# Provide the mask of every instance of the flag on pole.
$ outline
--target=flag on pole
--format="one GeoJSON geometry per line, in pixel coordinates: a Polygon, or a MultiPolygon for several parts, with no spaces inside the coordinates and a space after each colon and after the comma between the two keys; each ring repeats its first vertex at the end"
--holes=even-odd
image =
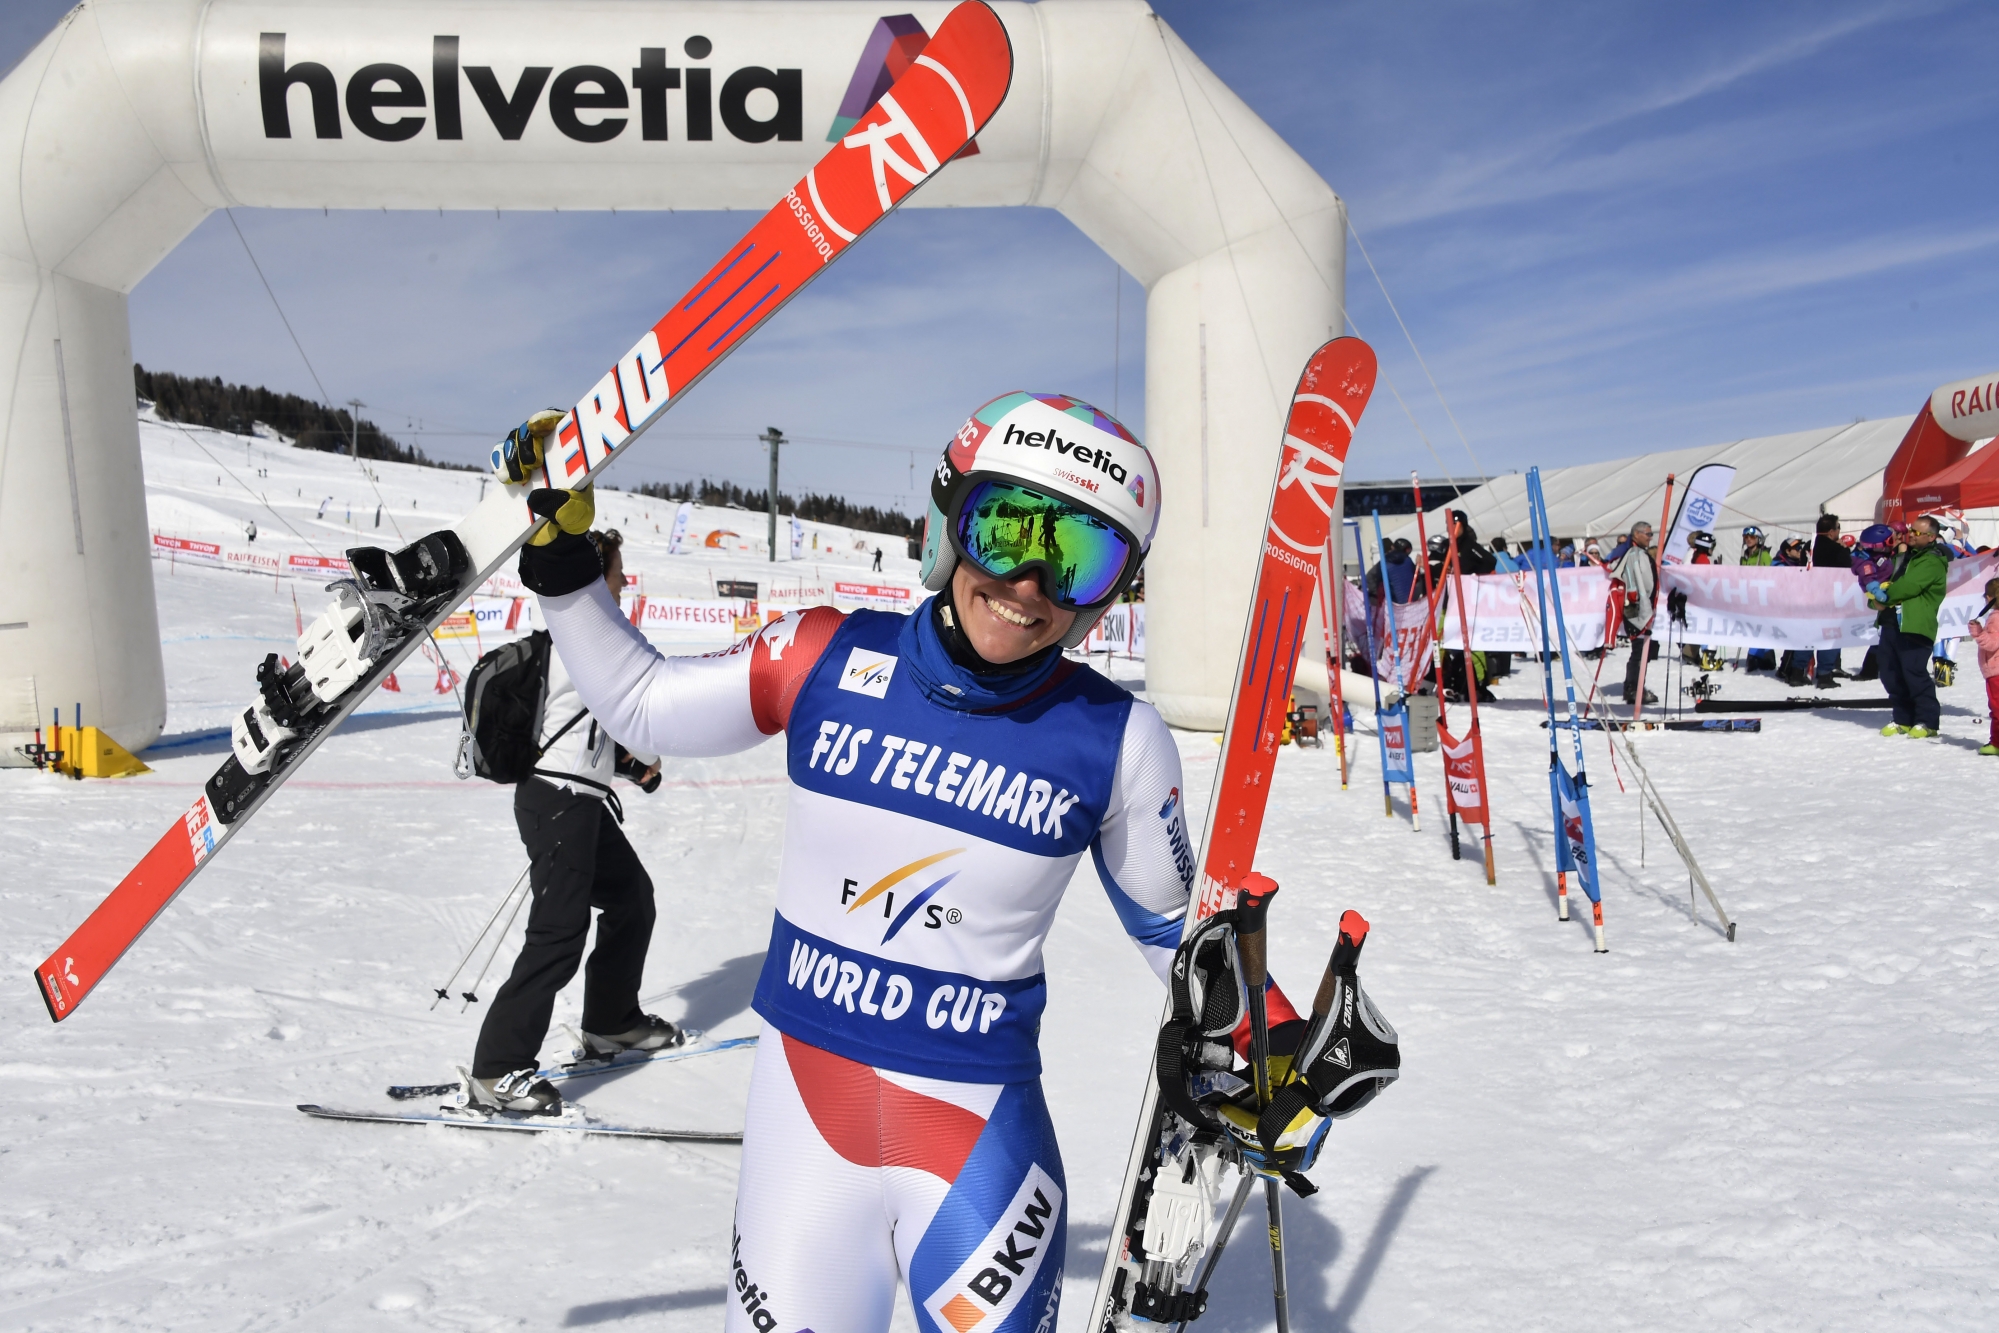
{"type": "Polygon", "coordinates": [[[1443,753],[1447,784],[1453,805],[1458,815],[1467,822],[1489,829],[1490,815],[1486,808],[1482,766],[1479,752],[1480,738],[1476,732],[1461,739],[1455,738],[1440,722],[1439,739],[1443,753]]]}
{"type": "Polygon", "coordinates": [[[1405,703],[1378,710],[1377,715],[1385,748],[1384,769],[1384,781],[1411,785],[1415,782],[1409,744],[1409,712],[1405,703]]]}

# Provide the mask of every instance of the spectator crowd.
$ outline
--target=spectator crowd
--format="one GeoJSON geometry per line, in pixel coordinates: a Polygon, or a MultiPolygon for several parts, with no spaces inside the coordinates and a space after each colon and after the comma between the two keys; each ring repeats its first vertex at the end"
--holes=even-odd
{"type": "MultiPolygon", "coordinates": [[[[1790,650],[1746,649],[1737,662],[1745,672],[1767,671],[1792,688],[1836,689],[1844,679],[1881,682],[1893,713],[1881,735],[1922,739],[1938,735],[1941,724],[1937,687],[1952,681],[1956,665],[1938,624],[1950,562],[1992,549],[1974,548],[1939,516],[1923,514],[1903,525],[1873,524],[1857,534],[1842,535],[1840,517],[1822,513],[1811,538],[1785,537],[1773,550],[1761,525],[1743,527],[1739,565],[1840,569],[1861,581],[1881,634],[1852,674],[1845,670],[1839,648],[1790,650]]],[[[1623,678],[1622,701],[1635,706],[1659,702],[1645,678],[1667,632],[1658,615],[1672,612],[1657,595],[1659,562],[1654,525],[1639,520],[1606,548],[1602,537],[1558,538],[1551,543],[1556,567],[1603,567],[1620,601],[1616,637],[1630,646],[1623,678]]],[[[1445,600],[1443,581],[1455,543],[1458,568],[1466,575],[1521,572],[1532,567],[1528,549],[1512,550],[1503,536],[1482,544],[1464,511],[1450,510],[1447,519],[1451,533],[1430,536],[1422,562],[1407,539],[1389,539],[1364,577],[1365,596],[1376,625],[1385,623],[1383,603],[1427,601],[1435,588],[1439,607],[1445,600]]],[[[1985,584],[1983,611],[1967,625],[1986,690],[1990,736],[1979,754],[1999,757],[1999,577],[1985,584]]],[[[1490,700],[1489,681],[1510,673],[1506,654],[1444,651],[1445,697],[1460,699],[1472,690],[1490,700]]],[[[1690,564],[1724,564],[1711,531],[1688,534],[1690,564]]],[[[1725,665],[1720,651],[1689,644],[1682,649],[1687,661],[1713,671],[1725,665]]],[[[1369,670],[1357,643],[1348,665],[1359,672],[1369,670]]]]}

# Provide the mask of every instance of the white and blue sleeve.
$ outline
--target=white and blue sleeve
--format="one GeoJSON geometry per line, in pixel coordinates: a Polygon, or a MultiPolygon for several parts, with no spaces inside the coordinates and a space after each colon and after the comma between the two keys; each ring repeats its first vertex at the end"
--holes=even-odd
{"type": "Polygon", "coordinates": [[[1096,869],[1122,925],[1162,981],[1167,978],[1191,896],[1196,866],[1186,826],[1180,755],[1169,729],[1151,705],[1134,701],[1125,727],[1109,805],[1091,850],[1096,869]]]}

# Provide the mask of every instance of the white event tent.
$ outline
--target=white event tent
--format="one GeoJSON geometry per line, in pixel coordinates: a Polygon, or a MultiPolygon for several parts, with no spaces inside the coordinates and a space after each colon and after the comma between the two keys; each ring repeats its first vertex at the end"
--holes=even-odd
{"type": "MultiPolygon", "coordinates": [[[[1789,536],[1810,537],[1822,512],[1840,515],[1843,531],[1856,532],[1873,522],[1887,465],[1914,418],[1896,417],[1544,470],[1541,475],[1556,538],[1611,537],[1642,519],[1659,525],[1667,474],[1675,474],[1681,484],[1703,463],[1725,463],[1738,468],[1720,519],[1714,526],[1719,554],[1732,561],[1740,551],[1740,530],[1749,523],[1762,527],[1772,548],[1789,536]]],[[[1463,509],[1482,540],[1504,535],[1510,543],[1530,538],[1524,473],[1496,477],[1453,501],[1425,512],[1428,533],[1443,531],[1445,509],[1463,509]]],[[[1392,528],[1383,520],[1386,536],[1417,538],[1414,518],[1398,518],[1392,528]]],[[[1374,542],[1364,526],[1370,565],[1374,542]]]]}

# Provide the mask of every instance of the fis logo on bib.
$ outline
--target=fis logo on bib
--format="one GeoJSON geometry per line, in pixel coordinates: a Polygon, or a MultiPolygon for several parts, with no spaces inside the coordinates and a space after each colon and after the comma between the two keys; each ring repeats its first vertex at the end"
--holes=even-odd
{"type": "Polygon", "coordinates": [[[881,900],[881,915],[888,923],[880,942],[884,945],[893,940],[921,909],[925,910],[924,927],[935,930],[962,920],[962,911],[956,907],[946,909],[929,901],[957,877],[958,871],[949,871],[915,894],[908,896],[897,911],[897,886],[922,870],[962,853],[965,849],[959,848],[927,856],[890,872],[865,890],[860,890],[858,881],[850,878],[842,879],[842,900],[849,915],[863,907],[881,900]]]}
{"type": "MultiPolygon", "coordinates": [[[[1037,1165],[1030,1165],[1025,1179],[989,1233],[953,1275],[923,1303],[938,1325],[963,1333],[982,1333],[1000,1327],[1033,1287],[1041,1267],[1056,1239],[1053,1233],[1062,1208],[1063,1190],[1037,1165]]],[[[1062,1260],[1058,1254],[1054,1259],[1057,1281],[1062,1260]]]]}
{"type": "Polygon", "coordinates": [[[839,683],[839,688],[878,699],[885,698],[899,659],[892,655],[887,655],[857,647],[851,650],[839,683]]]}

